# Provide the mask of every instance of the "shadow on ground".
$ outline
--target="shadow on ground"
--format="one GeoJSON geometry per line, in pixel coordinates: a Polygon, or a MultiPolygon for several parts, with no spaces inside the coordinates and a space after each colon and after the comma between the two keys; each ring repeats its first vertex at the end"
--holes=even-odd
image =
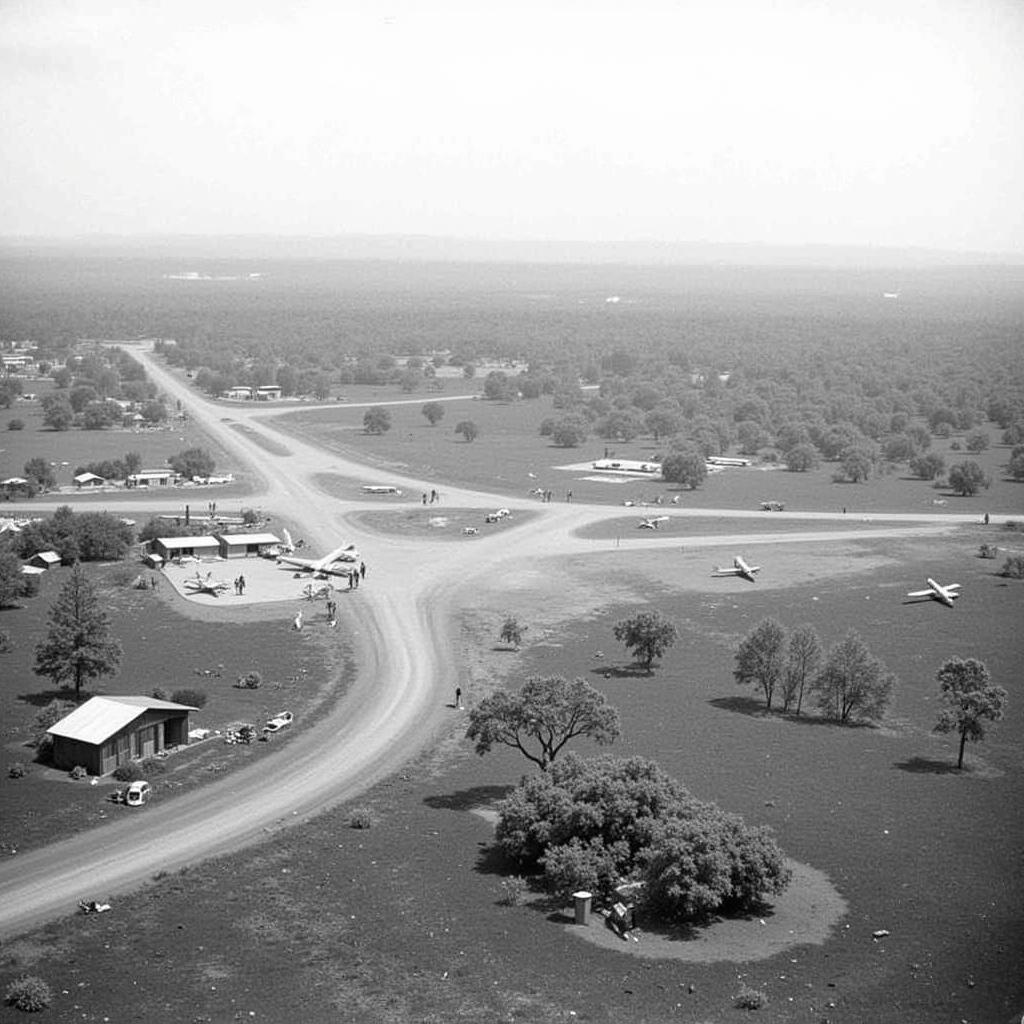
{"type": "Polygon", "coordinates": [[[648,679],[653,677],[653,670],[648,670],[638,665],[620,666],[606,665],[597,667],[591,669],[591,674],[601,676],[605,678],[632,679],[630,678],[648,679]]]}
{"type": "Polygon", "coordinates": [[[511,785],[492,785],[473,787],[447,794],[441,794],[424,797],[423,802],[433,809],[439,809],[461,811],[471,811],[484,806],[489,806],[506,797],[515,787],[511,785]]]}
{"type": "Polygon", "coordinates": [[[936,774],[940,775],[953,774],[964,774],[963,770],[957,768],[956,764],[947,760],[939,760],[916,756],[901,762],[895,762],[894,767],[902,771],[917,774],[936,774]]]}

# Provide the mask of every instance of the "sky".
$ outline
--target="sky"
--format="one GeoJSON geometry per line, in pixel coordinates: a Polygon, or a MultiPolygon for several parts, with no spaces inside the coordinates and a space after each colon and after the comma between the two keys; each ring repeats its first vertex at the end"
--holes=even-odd
{"type": "Polygon", "coordinates": [[[915,246],[959,251],[1024,253],[1024,0],[325,0],[0,0],[0,235],[163,234],[414,235],[499,239],[915,246]]]}

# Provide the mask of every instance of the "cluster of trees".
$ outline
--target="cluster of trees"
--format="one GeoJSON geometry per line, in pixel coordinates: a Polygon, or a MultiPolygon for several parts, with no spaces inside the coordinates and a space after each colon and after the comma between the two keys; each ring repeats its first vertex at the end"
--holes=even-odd
{"type": "Polygon", "coordinates": [[[769,829],[747,826],[740,817],[726,813],[713,804],[700,801],[648,759],[603,757],[584,759],[571,753],[544,772],[526,778],[498,807],[497,842],[505,854],[531,870],[541,869],[547,888],[563,897],[583,888],[610,900],[617,885],[631,881],[642,881],[642,905],[662,920],[696,921],[719,912],[752,910],[784,889],[792,875],[769,829]]]}
{"type": "Polygon", "coordinates": [[[802,713],[805,694],[813,694],[821,711],[828,719],[843,723],[881,720],[898,679],[870,651],[856,632],[852,631],[825,653],[818,634],[808,625],[802,625],[789,632],[776,620],[769,618],[759,623],[741,642],[735,654],[734,678],[739,685],[756,685],[764,696],[766,709],[770,711],[777,695],[784,712],[802,713]]]}
{"type": "Polygon", "coordinates": [[[135,451],[130,451],[120,458],[92,462],[75,467],[74,475],[79,475],[83,473],[92,473],[107,480],[126,480],[129,475],[139,472],[142,468],[143,462],[141,454],[135,451]]]}
{"type": "Polygon", "coordinates": [[[75,512],[68,506],[61,506],[49,518],[29,523],[13,540],[13,550],[20,558],[27,559],[39,551],[54,550],[61,556],[62,563],[67,565],[82,561],[114,561],[123,559],[135,539],[133,528],[114,516],[104,512],[75,512]]]}
{"type": "Polygon", "coordinates": [[[214,473],[216,466],[214,458],[205,448],[195,447],[174,454],[168,458],[168,464],[173,471],[186,479],[190,479],[195,476],[207,477],[214,473]]]}

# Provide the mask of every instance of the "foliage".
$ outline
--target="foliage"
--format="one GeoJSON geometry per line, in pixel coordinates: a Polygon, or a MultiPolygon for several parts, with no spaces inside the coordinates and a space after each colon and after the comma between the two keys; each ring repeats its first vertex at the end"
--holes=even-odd
{"type": "Polygon", "coordinates": [[[622,843],[606,846],[600,836],[593,836],[585,843],[579,837],[573,837],[563,844],[550,846],[540,861],[544,870],[544,884],[549,891],[567,901],[575,891],[586,890],[606,899],[610,897],[621,876],[621,869],[625,866],[618,864],[622,854],[622,843]]]}
{"type": "Polygon", "coordinates": [[[88,775],[88,771],[83,765],[75,765],[68,774],[70,778],[77,781],[86,778],[88,775]]]}
{"type": "Polygon", "coordinates": [[[814,468],[818,462],[818,453],[813,445],[808,442],[798,444],[786,451],[783,458],[787,469],[793,472],[805,472],[814,468]]]}
{"type": "Polygon", "coordinates": [[[496,370],[490,372],[485,379],[483,388],[485,397],[490,400],[497,401],[511,401],[518,395],[515,384],[504,371],[496,370]]]}
{"type": "Polygon", "coordinates": [[[204,691],[192,688],[181,688],[172,692],[171,699],[173,703],[181,704],[191,706],[200,709],[205,706],[208,700],[208,694],[204,691]]]}
{"type": "Polygon", "coordinates": [[[976,430],[968,433],[965,438],[965,446],[967,450],[973,453],[979,453],[989,447],[990,441],[988,433],[983,430],[976,430]]]}
{"type": "Polygon", "coordinates": [[[382,406],[373,406],[364,413],[363,424],[365,432],[374,435],[380,435],[385,433],[391,428],[391,419],[390,412],[382,406]]]}
{"type": "Polygon", "coordinates": [[[694,490],[703,483],[707,475],[707,466],[704,453],[691,446],[682,450],[674,451],[667,455],[662,461],[662,477],[667,482],[685,485],[694,490]]]}
{"type": "Polygon", "coordinates": [[[421,410],[422,414],[428,421],[432,427],[437,425],[443,418],[446,410],[444,406],[441,402],[433,401],[424,404],[421,410]]]}
{"type": "Polygon", "coordinates": [[[871,452],[862,446],[851,446],[840,452],[840,469],[842,478],[854,483],[858,483],[866,481],[870,475],[873,461],[871,452]]]}
{"type": "Polygon", "coordinates": [[[375,820],[373,812],[369,807],[363,806],[359,806],[352,809],[348,818],[348,824],[350,828],[362,830],[369,829],[373,827],[375,820]]]}
{"type": "Polygon", "coordinates": [[[134,451],[125,453],[124,457],[88,463],[75,468],[74,475],[90,472],[107,480],[126,480],[129,475],[137,472],[141,469],[142,461],[140,453],[134,451]]]}
{"type": "Polygon", "coordinates": [[[20,431],[24,429],[26,423],[22,419],[15,417],[8,420],[7,427],[8,431],[20,431]]]}
{"type": "Polygon", "coordinates": [[[1000,571],[1001,576],[1013,579],[1024,579],[1024,555],[1017,554],[1007,557],[1000,571]]]}
{"type": "Polygon", "coordinates": [[[475,751],[481,755],[486,754],[497,744],[517,749],[545,772],[569,740],[584,735],[600,745],[613,742],[620,734],[618,711],[608,704],[606,697],[580,678],[570,681],[558,676],[530,676],[517,694],[501,690],[483,699],[470,713],[470,723],[465,736],[475,742],[475,751]]]}
{"type": "Polygon", "coordinates": [[[505,618],[500,633],[500,640],[504,643],[518,650],[522,642],[523,636],[529,627],[520,625],[515,616],[510,615],[505,618]]]}
{"type": "Polygon", "coordinates": [[[141,762],[137,760],[131,760],[117,766],[112,773],[113,776],[117,781],[129,783],[141,780],[145,777],[143,768],[141,762]]]}
{"type": "Polygon", "coordinates": [[[1011,454],[1007,467],[1008,474],[1013,479],[1019,481],[1024,479],[1024,445],[1020,445],[1015,447],[1011,454]]]}
{"type": "Polygon", "coordinates": [[[501,891],[498,902],[504,906],[517,906],[522,902],[527,890],[527,883],[521,876],[515,875],[502,880],[500,887],[501,891]]]}
{"type": "Polygon", "coordinates": [[[479,434],[479,428],[475,422],[470,420],[465,420],[459,422],[454,429],[455,433],[462,436],[467,443],[473,442],[479,434]]]}
{"type": "Polygon", "coordinates": [[[982,487],[988,489],[990,481],[980,466],[975,461],[967,460],[950,467],[947,477],[950,488],[957,494],[963,496],[975,496],[982,487]]]}
{"type": "Polygon", "coordinates": [[[756,683],[761,689],[765,697],[767,710],[771,710],[772,702],[776,687],[785,676],[786,664],[786,631],[776,620],[769,618],[762,621],[740,644],[735,656],[736,665],[733,675],[738,684],[756,683]]]}
{"type": "Polygon", "coordinates": [[[909,460],[909,469],[918,477],[925,480],[932,480],[942,475],[945,469],[945,461],[942,455],[936,452],[917,455],[909,460]]]}
{"type": "Polygon", "coordinates": [[[550,436],[553,444],[559,447],[568,448],[577,447],[586,441],[589,433],[589,426],[585,418],[576,414],[570,414],[552,422],[550,426],[550,436]]]}
{"type": "Polygon", "coordinates": [[[28,768],[23,762],[15,762],[10,765],[8,772],[8,777],[11,779],[17,779],[25,777],[28,773],[28,768]]]}
{"type": "Polygon", "coordinates": [[[165,688],[157,686],[152,689],[151,695],[154,699],[166,701],[170,701],[170,693],[165,688]]]}
{"type": "Polygon", "coordinates": [[[25,463],[23,470],[25,477],[36,484],[39,489],[48,490],[56,487],[56,478],[48,462],[40,457],[34,457],[25,463]]]}
{"type": "Polygon", "coordinates": [[[41,403],[44,413],[43,419],[44,425],[55,431],[63,432],[70,428],[74,420],[74,411],[69,401],[62,395],[55,393],[43,397],[41,403]]]}
{"type": "Polygon", "coordinates": [[[821,672],[816,676],[812,687],[819,695],[818,704],[828,718],[844,723],[857,720],[874,721],[880,720],[891,698],[896,678],[881,661],[873,656],[857,633],[851,630],[839,643],[830,649],[821,672]]]}
{"type": "Polygon", "coordinates": [[[262,677],[259,671],[253,670],[238,677],[234,687],[241,689],[258,689],[262,684],[262,677]]]}
{"type": "Polygon", "coordinates": [[[215,461],[208,451],[197,447],[185,450],[168,458],[168,464],[174,472],[187,479],[197,476],[202,477],[209,477],[215,470],[215,461]]]}
{"type": "Polygon", "coordinates": [[[992,684],[990,674],[984,663],[972,658],[967,659],[953,658],[946,661],[937,672],[936,678],[940,685],[940,700],[946,705],[940,712],[935,731],[942,733],[956,732],[960,737],[957,769],[962,769],[966,741],[979,742],[985,738],[985,721],[997,722],[1003,718],[1008,699],[1006,689],[992,684]]]}
{"type": "Polygon", "coordinates": [[[737,1008],[751,1011],[761,1009],[767,1005],[769,1001],[767,994],[762,989],[756,989],[744,984],[736,998],[735,1003],[737,1008]]]}
{"type": "Polygon", "coordinates": [[[17,537],[18,551],[23,558],[28,558],[37,552],[51,549],[56,551],[65,565],[78,561],[115,561],[123,559],[134,540],[133,528],[107,512],[74,512],[68,505],[59,507],[49,519],[28,524],[17,537]]]}
{"type": "Polygon", "coordinates": [[[47,730],[67,715],[75,706],[72,702],[58,699],[54,699],[40,709],[35,718],[33,724],[34,737],[33,745],[37,747],[47,739],[47,730]]]}
{"type": "Polygon", "coordinates": [[[655,659],[659,659],[676,641],[677,633],[675,626],[663,618],[657,611],[652,612],[641,612],[614,625],[613,634],[650,674],[655,659]]]}
{"type": "Polygon", "coordinates": [[[38,674],[48,676],[59,686],[74,684],[76,699],[80,699],[82,683],[95,678],[116,673],[122,656],[121,643],[109,637],[109,620],[81,566],[76,563],[49,611],[49,628],[46,638],[37,645],[34,671],[38,674]]]}
{"type": "Polygon", "coordinates": [[[5,1002],[16,1009],[23,1012],[40,1012],[50,1006],[53,998],[52,992],[48,984],[40,977],[33,975],[23,975],[10,983],[5,992],[5,1002]]]}
{"type": "Polygon", "coordinates": [[[11,550],[0,550],[0,608],[12,607],[16,604],[18,599],[24,595],[24,577],[21,572],[21,561],[11,550]]]}
{"type": "Polygon", "coordinates": [[[783,711],[792,709],[794,698],[796,702],[795,713],[800,716],[806,686],[814,679],[819,670],[823,653],[819,637],[810,625],[802,625],[793,630],[789,637],[786,658],[785,670],[781,682],[781,692],[783,711]]]}

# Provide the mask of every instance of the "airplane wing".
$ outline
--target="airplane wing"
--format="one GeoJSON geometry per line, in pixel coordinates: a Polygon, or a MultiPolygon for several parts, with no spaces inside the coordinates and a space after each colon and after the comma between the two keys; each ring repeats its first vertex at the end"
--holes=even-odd
{"type": "Polygon", "coordinates": [[[735,568],[731,568],[715,567],[712,573],[712,576],[733,576],[742,574],[742,570],[735,568]]]}
{"type": "Polygon", "coordinates": [[[353,544],[348,543],[341,546],[328,554],[315,563],[315,567],[321,570],[338,561],[354,561],[358,556],[353,544]]]}
{"type": "Polygon", "coordinates": [[[929,588],[924,590],[912,592],[909,592],[905,595],[908,597],[929,597],[934,595],[934,591],[929,588]]]}
{"type": "Polygon", "coordinates": [[[955,591],[959,589],[961,585],[958,583],[951,583],[953,584],[944,585],[943,588],[947,591],[955,591]]]}

